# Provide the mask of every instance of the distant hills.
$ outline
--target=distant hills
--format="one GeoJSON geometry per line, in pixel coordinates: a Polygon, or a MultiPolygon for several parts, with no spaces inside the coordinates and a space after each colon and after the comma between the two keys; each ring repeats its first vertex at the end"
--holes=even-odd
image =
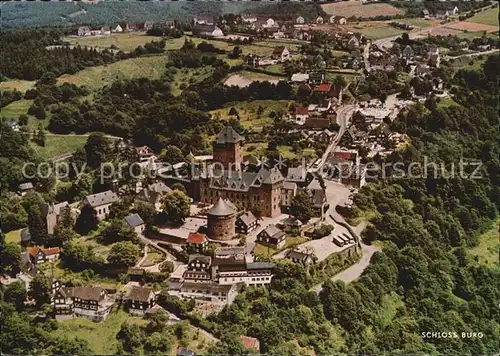
{"type": "Polygon", "coordinates": [[[314,18],[325,13],[317,3],[264,1],[260,2],[252,1],[101,1],[94,3],[75,1],[71,2],[61,1],[11,1],[9,2],[0,2],[1,7],[0,28],[45,27],[50,26],[62,27],[84,25],[111,25],[119,22],[138,23],[146,21],[179,20],[185,22],[190,20],[197,16],[212,16],[216,17],[229,13],[239,14],[244,13],[252,13],[269,15],[279,19],[293,19],[299,15],[309,18],[314,18]]]}

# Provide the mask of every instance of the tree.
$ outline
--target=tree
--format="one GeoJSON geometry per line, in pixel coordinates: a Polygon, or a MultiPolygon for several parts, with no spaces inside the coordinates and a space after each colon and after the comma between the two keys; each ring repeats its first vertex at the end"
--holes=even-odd
{"type": "Polygon", "coordinates": [[[291,215],[295,216],[300,220],[304,222],[308,221],[313,215],[313,209],[310,197],[306,192],[301,191],[297,193],[297,195],[293,198],[291,203],[290,210],[291,215]]]}
{"type": "Polygon", "coordinates": [[[89,205],[87,204],[82,207],[81,212],[76,221],[75,225],[75,229],[79,234],[83,235],[87,235],[91,231],[96,229],[99,221],[98,220],[97,215],[94,209],[89,205]]]}
{"type": "Polygon", "coordinates": [[[19,245],[15,243],[8,243],[3,246],[1,253],[1,273],[7,273],[13,275],[17,274],[19,272],[21,260],[21,250],[19,245]]]}
{"type": "Polygon", "coordinates": [[[51,286],[50,281],[48,277],[42,274],[37,274],[33,279],[30,285],[30,289],[29,294],[35,300],[38,307],[50,302],[50,298],[51,286]]]}
{"type": "Polygon", "coordinates": [[[49,235],[48,238],[47,242],[47,246],[56,246],[61,247],[65,245],[65,244],[77,236],[76,234],[70,226],[70,228],[62,226],[63,225],[58,224],[56,227],[52,236],[49,235]]]}
{"type": "Polygon", "coordinates": [[[185,194],[187,194],[187,190],[186,189],[182,183],[176,182],[178,183],[174,183],[171,188],[174,190],[180,191],[184,193],[185,194]]]}
{"type": "Polygon", "coordinates": [[[157,214],[157,213],[154,207],[150,204],[149,204],[142,202],[137,202],[134,209],[135,211],[143,220],[145,222],[146,228],[150,227],[154,224],[157,214]]]}
{"type": "Polygon", "coordinates": [[[113,265],[120,267],[130,267],[135,265],[139,258],[140,252],[139,247],[131,242],[127,241],[122,241],[114,244],[109,252],[108,257],[108,262],[113,265]]]}
{"type": "Polygon", "coordinates": [[[232,52],[227,56],[232,59],[236,59],[239,58],[243,51],[242,50],[239,46],[234,46],[232,52]]]}
{"type": "Polygon", "coordinates": [[[77,239],[73,239],[68,242],[64,247],[61,254],[61,259],[65,267],[75,271],[79,271],[91,268],[95,269],[105,262],[97,256],[96,256],[89,245],[84,244],[77,239]]]}
{"type": "Polygon", "coordinates": [[[168,145],[163,151],[161,155],[161,159],[162,161],[173,165],[174,164],[185,161],[185,160],[184,156],[182,152],[177,146],[173,145],[168,145]]]}
{"type": "Polygon", "coordinates": [[[38,131],[36,133],[33,138],[33,141],[39,146],[44,147],[46,138],[45,137],[45,132],[43,127],[44,126],[40,124],[38,127],[38,131]]]}
{"type": "Polygon", "coordinates": [[[28,115],[24,114],[23,114],[21,115],[20,115],[18,119],[19,125],[24,126],[28,125],[29,119],[28,115]]]}
{"type": "Polygon", "coordinates": [[[33,209],[28,212],[28,227],[31,235],[31,239],[38,245],[44,245],[47,239],[47,232],[44,224],[40,215],[39,209],[33,209]]]}
{"type": "Polygon", "coordinates": [[[163,212],[167,221],[173,224],[182,224],[185,218],[189,216],[190,212],[190,198],[184,193],[181,191],[175,190],[166,194],[162,202],[163,212]]]}
{"type": "Polygon", "coordinates": [[[24,284],[21,282],[14,282],[8,286],[4,293],[4,301],[13,304],[16,308],[16,310],[20,311],[24,309],[24,302],[27,297],[27,293],[24,284]]]}
{"type": "Polygon", "coordinates": [[[114,203],[110,206],[109,214],[109,218],[112,219],[122,219],[129,215],[130,211],[130,208],[133,202],[133,197],[127,196],[122,199],[114,203]]]}
{"type": "Polygon", "coordinates": [[[56,85],[57,83],[57,76],[52,72],[45,72],[41,77],[36,83],[36,85],[37,87],[43,85],[56,85]]]}
{"type": "Polygon", "coordinates": [[[97,132],[90,134],[84,147],[86,155],[86,159],[88,166],[94,169],[99,167],[103,163],[107,161],[108,156],[110,149],[110,144],[109,140],[104,133],[100,132],[97,132]]]}
{"type": "Polygon", "coordinates": [[[113,219],[110,224],[106,227],[98,238],[99,241],[106,244],[109,244],[122,241],[129,241],[137,243],[140,242],[136,232],[130,227],[123,222],[123,220],[113,219]]]}

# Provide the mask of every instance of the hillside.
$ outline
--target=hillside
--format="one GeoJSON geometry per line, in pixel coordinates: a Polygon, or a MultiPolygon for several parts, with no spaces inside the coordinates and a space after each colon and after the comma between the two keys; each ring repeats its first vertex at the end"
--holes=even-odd
{"type": "MultiPolygon", "coordinates": [[[[2,7],[2,15],[1,28],[37,27],[52,26],[102,25],[128,22],[137,23],[147,21],[175,20],[188,21],[199,15],[212,16],[219,16],[226,13],[260,13],[283,18],[282,4],[274,2],[265,3],[257,2],[195,2],[185,1],[181,2],[153,1],[102,1],[96,4],[77,2],[14,2],[4,3],[2,7]]],[[[297,14],[312,17],[323,12],[319,5],[308,3],[289,3],[287,6],[286,17],[293,18],[297,14]]]]}

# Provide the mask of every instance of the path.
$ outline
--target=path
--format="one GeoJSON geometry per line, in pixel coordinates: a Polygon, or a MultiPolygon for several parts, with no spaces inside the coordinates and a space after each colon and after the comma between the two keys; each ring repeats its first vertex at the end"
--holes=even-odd
{"type": "Polygon", "coordinates": [[[449,60],[450,59],[455,59],[463,57],[470,57],[475,56],[486,55],[499,52],[499,49],[493,49],[491,50],[480,52],[469,53],[456,56],[445,56],[445,59],[449,60]]]}
{"type": "MultiPolygon", "coordinates": [[[[362,242],[361,244],[363,255],[359,262],[349,267],[343,271],[337,274],[330,279],[333,281],[340,280],[346,283],[350,283],[360,277],[362,273],[370,263],[370,259],[375,252],[382,250],[378,247],[373,245],[366,245],[362,242]]],[[[322,289],[322,283],[313,287],[313,288],[318,294],[322,289]]]]}

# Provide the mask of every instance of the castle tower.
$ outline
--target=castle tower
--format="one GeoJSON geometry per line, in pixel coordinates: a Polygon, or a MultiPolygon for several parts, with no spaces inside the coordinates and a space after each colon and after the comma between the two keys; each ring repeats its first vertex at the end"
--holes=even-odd
{"type": "Polygon", "coordinates": [[[213,152],[214,162],[218,162],[222,164],[225,169],[240,170],[242,161],[242,147],[245,139],[240,135],[230,126],[225,126],[219,133],[213,143],[213,152]]]}
{"type": "Polygon", "coordinates": [[[225,201],[220,197],[216,204],[207,212],[208,218],[208,229],[207,234],[210,239],[219,240],[231,240],[235,235],[235,227],[237,211],[233,208],[225,201]]]}

